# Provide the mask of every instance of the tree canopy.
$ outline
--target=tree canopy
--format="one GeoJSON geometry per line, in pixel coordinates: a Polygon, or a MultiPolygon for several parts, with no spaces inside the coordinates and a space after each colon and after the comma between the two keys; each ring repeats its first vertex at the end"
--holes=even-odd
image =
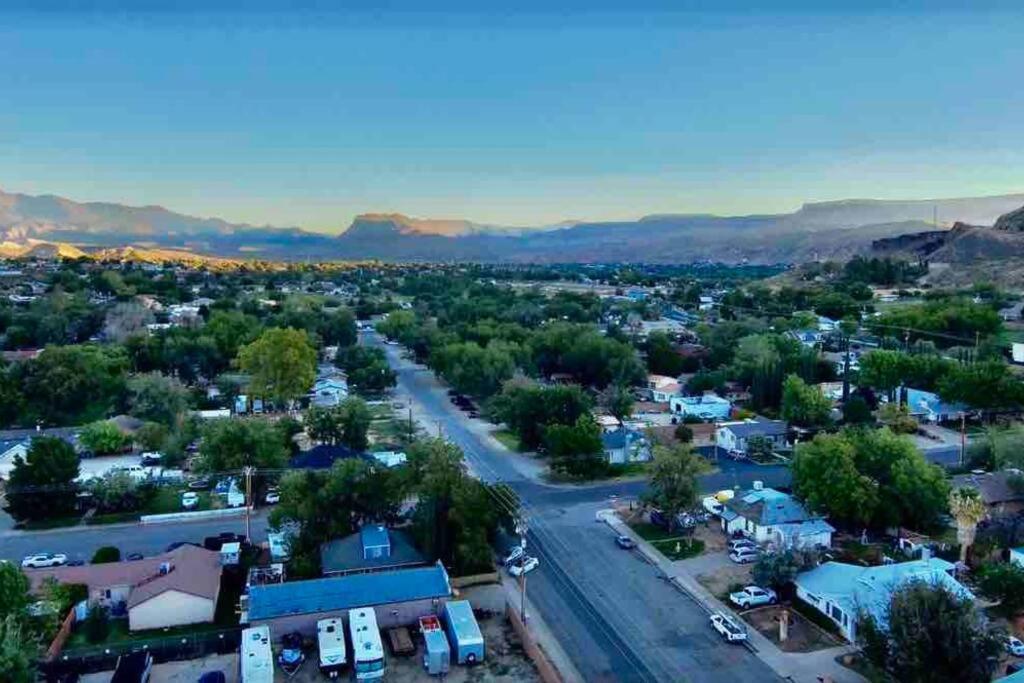
{"type": "Polygon", "coordinates": [[[290,328],[272,328],[265,331],[254,341],[239,350],[238,359],[239,368],[250,375],[249,390],[256,396],[268,398],[279,403],[285,403],[301,396],[310,390],[316,375],[317,354],[306,331],[290,328]]]}

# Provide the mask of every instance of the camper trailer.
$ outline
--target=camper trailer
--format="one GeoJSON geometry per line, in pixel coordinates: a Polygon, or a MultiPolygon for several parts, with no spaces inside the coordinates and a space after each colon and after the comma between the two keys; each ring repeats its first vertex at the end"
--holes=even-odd
{"type": "Polygon", "coordinates": [[[329,678],[339,678],[347,663],[346,643],[342,619],[334,617],[317,621],[317,631],[320,671],[329,678]]]}
{"type": "Polygon", "coordinates": [[[273,683],[274,677],[274,668],[272,648],[270,640],[270,630],[266,625],[245,629],[241,634],[240,683],[273,683]]]}
{"type": "Polygon", "coordinates": [[[450,641],[455,653],[455,658],[458,664],[472,664],[482,662],[484,658],[484,640],[470,603],[464,600],[446,602],[443,612],[445,624],[450,641]]]}
{"type": "Polygon", "coordinates": [[[356,681],[375,680],[383,678],[385,670],[384,648],[373,607],[366,607],[349,610],[349,627],[353,652],[352,659],[356,681]]]}

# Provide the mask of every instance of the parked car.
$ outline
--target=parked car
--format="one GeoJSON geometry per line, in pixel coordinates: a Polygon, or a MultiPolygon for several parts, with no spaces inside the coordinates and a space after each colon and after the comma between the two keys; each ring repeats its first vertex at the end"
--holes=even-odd
{"type": "Polygon", "coordinates": [[[632,549],[636,547],[636,543],[631,537],[624,535],[620,535],[615,538],[616,543],[619,547],[627,550],[632,549]]]}
{"type": "Polygon", "coordinates": [[[276,504],[280,502],[280,492],[276,489],[271,489],[266,492],[265,498],[265,503],[271,505],[276,504]]]}
{"type": "Polygon", "coordinates": [[[529,572],[539,566],[539,561],[536,557],[528,556],[524,556],[513,562],[509,567],[509,573],[513,576],[517,577],[529,572]]]}
{"type": "Polygon", "coordinates": [[[206,490],[210,488],[212,484],[208,478],[202,477],[203,478],[194,479],[188,483],[188,489],[195,491],[206,490]]]}
{"type": "Polygon", "coordinates": [[[1013,656],[1024,657],[1024,642],[1014,636],[1008,636],[1006,644],[1006,648],[1013,656]]]}
{"type": "Polygon", "coordinates": [[[702,505],[705,510],[711,514],[720,516],[725,507],[713,496],[708,496],[702,499],[702,505]]]}
{"type": "Polygon", "coordinates": [[[162,459],[162,455],[158,452],[143,452],[140,457],[142,466],[160,466],[162,459]]]}
{"type": "Polygon", "coordinates": [[[743,590],[729,594],[729,600],[737,606],[746,609],[759,606],[774,604],[777,600],[777,596],[774,590],[768,589],[763,589],[757,586],[747,586],[743,590]]]}
{"type": "Polygon", "coordinates": [[[199,494],[193,491],[189,491],[182,494],[181,499],[182,507],[187,510],[195,509],[199,503],[199,494]]]}
{"type": "Polygon", "coordinates": [[[740,538],[736,539],[731,539],[728,543],[728,550],[731,552],[740,548],[756,548],[757,544],[752,540],[744,538],[740,538]]]}
{"type": "Polygon", "coordinates": [[[68,559],[65,554],[38,553],[24,557],[21,566],[24,568],[43,568],[59,566],[67,564],[68,559]]]}
{"type": "Polygon", "coordinates": [[[760,555],[760,551],[756,548],[751,548],[743,547],[732,551],[729,554],[729,559],[734,562],[740,564],[752,563],[757,561],[760,555]]]}
{"type": "Polygon", "coordinates": [[[125,561],[139,561],[145,558],[142,553],[130,553],[125,556],[125,561]]]}
{"type": "Polygon", "coordinates": [[[747,641],[747,633],[732,617],[722,612],[716,612],[710,616],[710,621],[712,628],[718,632],[728,643],[747,641]]]}
{"type": "Polygon", "coordinates": [[[511,548],[508,554],[503,561],[503,565],[507,566],[521,558],[524,554],[524,549],[519,544],[511,548]]]}

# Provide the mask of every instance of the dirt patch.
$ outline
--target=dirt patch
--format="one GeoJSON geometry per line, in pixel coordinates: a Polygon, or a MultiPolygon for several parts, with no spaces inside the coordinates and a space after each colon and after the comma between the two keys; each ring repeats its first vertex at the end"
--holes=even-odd
{"type": "Polygon", "coordinates": [[[716,568],[715,572],[698,574],[695,579],[713,594],[721,599],[726,599],[733,586],[746,586],[752,583],[751,574],[752,564],[731,564],[716,568]]]}
{"type": "Polygon", "coordinates": [[[834,647],[841,644],[839,640],[821,629],[794,610],[784,606],[774,605],[751,610],[741,613],[743,619],[782,650],[786,652],[809,652],[834,647]],[[782,643],[779,639],[780,632],[779,623],[783,610],[787,615],[789,625],[787,639],[782,643]]]}

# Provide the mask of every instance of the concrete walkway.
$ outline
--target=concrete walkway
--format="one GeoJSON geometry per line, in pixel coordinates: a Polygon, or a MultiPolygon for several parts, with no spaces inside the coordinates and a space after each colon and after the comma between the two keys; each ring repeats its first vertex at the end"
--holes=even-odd
{"type": "MultiPolygon", "coordinates": [[[[820,675],[829,677],[836,683],[866,683],[866,679],[835,661],[838,656],[857,651],[853,646],[846,645],[808,653],[785,653],[755,629],[748,628],[748,640],[756,655],[784,679],[800,683],[818,683],[820,675]]],[[[695,579],[683,562],[675,563],[666,558],[652,546],[640,537],[610,509],[597,514],[619,534],[627,535],[634,539],[646,560],[661,570],[663,574],[695,602],[709,613],[720,611],[731,613],[731,609],[722,603],[695,579]]]]}

